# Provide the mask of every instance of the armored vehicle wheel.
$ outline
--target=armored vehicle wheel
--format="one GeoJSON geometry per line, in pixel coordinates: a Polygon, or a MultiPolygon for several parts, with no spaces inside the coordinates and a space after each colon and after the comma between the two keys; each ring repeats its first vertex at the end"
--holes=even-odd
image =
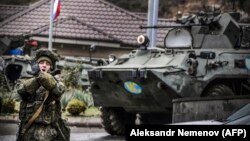
{"type": "Polygon", "coordinates": [[[128,113],[122,109],[120,108],[112,108],[102,107],[101,110],[102,116],[101,114],[102,121],[102,125],[103,123],[104,128],[109,134],[114,135],[124,135],[125,133],[125,128],[126,124],[135,124],[135,114],[132,114],[128,113]]]}
{"type": "Polygon", "coordinates": [[[214,85],[210,87],[205,91],[204,96],[207,97],[223,96],[233,96],[234,94],[234,93],[230,87],[224,84],[218,84],[214,85]]]}

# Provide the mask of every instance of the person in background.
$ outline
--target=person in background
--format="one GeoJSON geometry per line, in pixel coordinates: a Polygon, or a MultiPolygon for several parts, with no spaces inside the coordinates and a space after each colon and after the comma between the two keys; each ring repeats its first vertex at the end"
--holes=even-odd
{"type": "Polygon", "coordinates": [[[45,49],[39,49],[36,54],[35,58],[38,65],[37,70],[32,74],[35,76],[24,80],[20,80],[17,84],[17,91],[20,96],[21,100],[19,116],[20,122],[19,126],[19,130],[17,134],[17,141],[69,141],[70,137],[70,129],[66,126],[64,121],[61,116],[61,111],[60,98],[64,92],[64,85],[59,81],[50,73],[55,70],[55,64],[58,59],[57,54],[49,50],[45,49]]]}

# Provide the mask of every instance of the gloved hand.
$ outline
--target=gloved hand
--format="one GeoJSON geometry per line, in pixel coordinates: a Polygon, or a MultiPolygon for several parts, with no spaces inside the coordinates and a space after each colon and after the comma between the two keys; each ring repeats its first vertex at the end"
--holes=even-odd
{"type": "Polygon", "coordinates": [[[24,95],[27,91],[28,94],[33,94],[40,86],[40,85],[36,79],[37,78],[29,78],[31,79],[23,80],[18,80],[17,83],[17,92],[22,95],[23,93],[24,95]]]}
{"type": "Polygon", "coordinates": [[[41,72],[37,78],[37,80],[45,89],[50,91],[51,90],[56,87],[57,82],[54,77],[50,74],[49,73],[41,72]]]}

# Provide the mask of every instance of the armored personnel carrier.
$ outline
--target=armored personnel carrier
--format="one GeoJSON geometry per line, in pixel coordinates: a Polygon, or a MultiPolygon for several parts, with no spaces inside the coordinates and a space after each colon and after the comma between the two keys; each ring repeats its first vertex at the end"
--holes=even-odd
{"type": "Polygon", "coordinates": [[[148,39],[146,36],[139,36],[137,40],[141,47],[130,52],[130,53],[120,57],[108,65],[96,67],[88,72],[92,84],[91,89],[93,94],[94,104],[101,107],[103,125],[107,132],[113,135],[123,135],[124,133],[126,124],[135,124],[135,119],[139,117],[140,122],[146,124],[162,124],[171,122],[173,107],[173,99],[186,98],[216,97],[248,95],[250,91],[249,75],[250,65],[250,36],[249,25],[238,23],[240,18],[238,13],[214,13],[210,14],[201,12],[199,14],[190,16],[185,19],[181,20],[182,25],[173,27],[162,27],[170,29],[167,34],[164,41],[164,48],[155,47],[151,48],[147,47],[148,39]]]}
{"type": "Polygon", "coordinates": [[[1,90],[12,91],[14,88],[17,79],[21,77],[31,77],[31,75],[27,73],[27,72],[32,70],[32,66],[33,62],[31,54],[36,51],[31,49],[31,41],[27,41],[27,43],[24,42],[24,38],[22,37],[14,37],[10,38],[4,37],[0,39],[0,88],[1,90]]]}

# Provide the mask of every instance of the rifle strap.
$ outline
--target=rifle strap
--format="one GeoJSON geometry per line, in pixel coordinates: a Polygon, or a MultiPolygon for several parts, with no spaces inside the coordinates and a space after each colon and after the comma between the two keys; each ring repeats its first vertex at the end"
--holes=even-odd
{"type": "Polygon", "coordinates": [[[44,100],[43,101],[39,108],[37,110],[32,116],[29,120],[27,124],[25,124],[21,131],[21,132],[22,137],[25,133],[30,127],[35,120],[40,114],[41,113],[45,102],[48,97],[49,93],[50,92],[46,91],[44,100]]]}

